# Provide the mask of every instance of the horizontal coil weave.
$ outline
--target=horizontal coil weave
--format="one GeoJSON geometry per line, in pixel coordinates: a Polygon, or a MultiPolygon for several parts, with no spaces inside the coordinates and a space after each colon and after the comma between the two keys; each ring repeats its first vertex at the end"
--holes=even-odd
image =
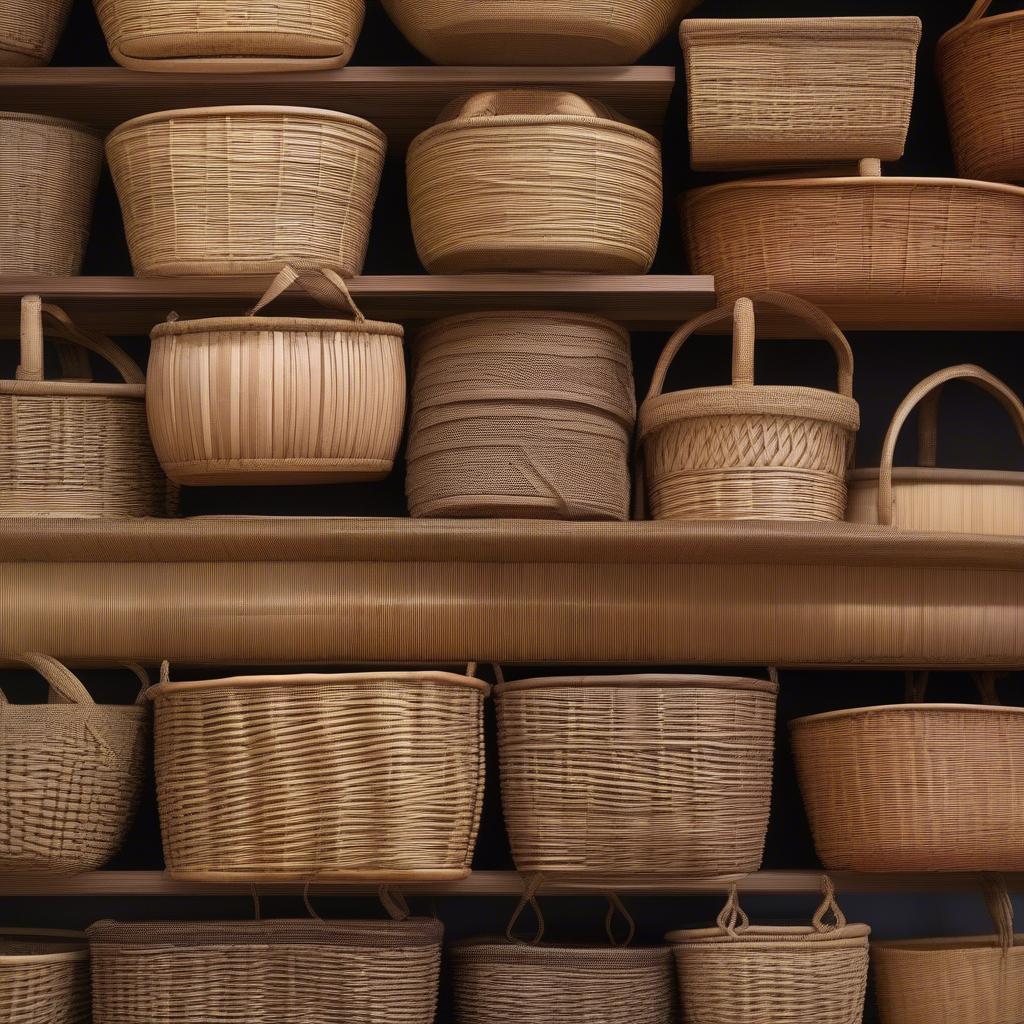
{"type": "Polygon", "coordinates": [[[24,934],[0,933],[0,1019],[11,1024],[89,1024],[91,1019],[90,968],[87,947],[84,941],[74,942],[48,937],[44,932],[35,936],[27,929],[24,934]]]}
{"type": "Polygon", "coordinates": [[[0,24],[0,67],[25,67],[49,64],[71,7],[71,0],[6,0],[4,18],[0,24]]]}

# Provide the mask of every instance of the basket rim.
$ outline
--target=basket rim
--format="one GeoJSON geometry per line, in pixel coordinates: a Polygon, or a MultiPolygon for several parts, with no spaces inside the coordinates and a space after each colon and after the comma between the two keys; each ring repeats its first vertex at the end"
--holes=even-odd
{"type": "Polygon", "coordinates": [[[519,941],[502,936],[476,936],[449,943],[448,949],[453,954],[471,955],[475,952],[513,954],[509,959],[531,959],[542,961],[552,956],[570,956],[588,959],[602,965],[616,961],[628,961],[640,966],[646,963],[654,965],[671,960],[671,949],[668,945],[632,946],[612,946],[608,944],[564,943],[519,941]]]}
{"type": "Polygon", "coordinates": [[[415,137],[409,145],[408,156],[410,160],[415,150],[433,141],[436,136],[446,132],[479,128],[549,126],[591,128],[600,128],[610,131],[618,131],[635,139],[650,144],[660,152],[660,143],[656,136],[631,123],[593,116],[560,114],[505,114],[485,117],[459,117],[432,125],[415,137]]]}
{"type": "Polygon", "coordinates": [[[665,934],[665,940],[673,946],[688,945],[720,945],[766,944],[781,940],[785,941],[809,939],[814,943],[845,942],[852,940],[866,940],[872,930],[867,924],[847,924],[842,927],[820,932],[811,925],[774,926],[770,925],[751,925],[734,937],[717,927],[673,930],[665,934]]]}
{"type": "Polygon", "coordinates": [[[962,21],[947,30],[938,40],[936,46],[937,51],[946,46],[948,42],[957,37],[975,31],[983,31],[993,28],[1001,28],[1006,23],[1013,20],[1024,19],[1024,10],[1016,10],[993,15],[986,15],[972,21],[962,21]]]}
{"type": "Polygon", "coordinates": [[[101,142],[103,138],[103,132],[97,130],[85,123],[66,118],[40,114],[17,111],[5,111],[0,111],[0,120],[20,120],[45,124],[56,127],[61,127],[75,131],[80,134],[101,142]]]}
{"type": "Polygon", "coordinates": [[[216,332],[263,331],[319,331],[365,333],[383,336],[396,336],[400,339],[404,338],[404,327],[400,324],[382,321],[328,318],[280,317],[257,316],[238,316],[189,319],[162,322],[154,326],[150,334],[152,340],[181,335],[216,332]]]}
{"type": "Polygon", "coordinates": [[[684,49],[708,39],[717,40],[744,33],[750,33],[745,42],[757,42],[782,32],[788,41],[815,41],[834,38],[838,34],[848,36],[852,31],[860,39],[876,37],[889,41],[904,42],[920,42],[924,24],[919,17],[911,15],[893,15],[844,17],[754,18],[683,18],[678,33],[684,49]]]}
{"type": "MultiPolygon", "coordinates": [[[[892,467],[892,477],[894,482],[967,483],[983,484],[988,483],[1000,483],[1024,486],[1024,471],[1002,470],[990,470],[962,468],[924,467],[906,466],[908,467],[892,467]]],[[[857,468],[848,474],[848,481],[877,481],[880,471],[878,467],[857,468]]]]}
{"type": "MultiPolygon", "coordinates": [[[[880,940],[871,943],[872,952],[923,953],[945,951],[990,951],[1002,956],[1002,947],[1000,937],[996,935],[975,935],[973,936],[951,936],[896,940],[880,940]]],[[[1010,947],[1011,952],[1016,950],[1024,955],[1024,933],[1015,933],[1014,938],[1014,945],[1010,947]]]]}
{"type": "Polygon", "coordinates": [[[23,380],[4,378],[0,380],[0,395],[27,397],[70,397],[86,399],[106,398],[119,399],[145,399],[146,385],[110,382],[50,380],[23,380]]]}
{"type": "Polygon", "coordinates": [[[861,708],[842,709],[794,718],[789,723],[790,729],[814,722],[882,713],[922,713],[926,712],[981,713],[1012,715],[1024,715],[1024,707],[1002,705],[962,704],[943,702],[931,703],[912,703],[866,706],[861,708]]]}
{"type": "Polygon", "coordinates": [[[612,674],[605,676],[595,676],[537,677],[503,682],[493,688],[496,697],[510,692],[541,689],[598,688],[678,688],[740,690],[778,695],[780,685],[769,680],[738,676],[718,676],[707,674],[639,673],[635,674],[612,674]]]}
{"type": "Polygon", "coordinates": [[[28,964],[59,963],[87,960],[89,956],[88,943],[86,933],[52,929],[20,928],[0,928],[0,942],[5,939],[21,940],[30,943],[33,939],[42,941],[50,940],[65,944],[74,945],[78,948],[47,953],[8,954],[0,953],[0,966],[22,966],[28,964]]]}

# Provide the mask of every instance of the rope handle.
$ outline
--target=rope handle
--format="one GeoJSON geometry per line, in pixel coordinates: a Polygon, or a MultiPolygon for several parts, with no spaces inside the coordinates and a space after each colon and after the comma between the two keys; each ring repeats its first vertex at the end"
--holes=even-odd
{"type": "MultiPolygon", "coordinates": [[[[24,665],[36,671],[49,685],[49,693],[48,704],[59,704],[93,705],[95,702],[80,679],[59,661],[49,656],[36,652],[29,652],[10,656],[10,660],[24,665]]],[[[6,696],[0,691],[0,704],[8,704],[6,696]]]]}
{"type": "Polygon", "coordinates": [[[525,89],[512,89],[496,91],[483,91],[454,102],[449,109],[449,113],[461,118],[479,118],[510,115],[557,115],[590,117],[605,116],[605,110],[584,98],[571,92],[561,90],[525,89]]]}
{"type": "MultiPolygon", "coordinates": [[[[972,677],[981,696],[983,704],[991,706],[1001,706],[997,688],[997,673],[989,671],[984,672],[972,673],[972,677]]],[[[926,671],[906,672],[905,693],[905,703],[924,703],[930,674],[926,671]]]]}
{"type": "Polygon", "coordinates": [[[366,323],[366,318],[356,304],[344,279],[330,268],[324,267],[317,271],[297,271],[286,264],[278,273],[254,306],[247,311],[247,316],[255,316],[269,304],[296,285],[325,307],[345,310],[358,323],[366,323]]]}
{"type": "Polygon", "coordinates": [[[148,672],[142,665],[134,662],[121,662],[122,666],[130,671],[136,676],[140,683],[140,689],[134,701],[135,705],[140,706],[146,704],[148,691],[152,686],[152,682],[148,672]]]}
{"type": "Polygon", "coordinates": [[[1013,904],[1003,877],[995,874],[982,874],[982,885],[986,906],[993,921],[1003,955],[1006,956],[1015,945],[1014,918],[1013,904]]]}
{"type": "MultiPolygon", "coordinates": [[[[812,918],[812,925],[816,933],[823,934],[843,929],[847,924],[847,920],[837,902],[834,884],[830,876],[823,873],[821,880],[822,901],[812,918]],[[827,923],[830,915],[833,923],[827,923]]],[[[740,938],[750,927],[750,919],[740,904],[738,886],[734,883],[730,888],[726,902],[715,921],[722,933],[732,938],[740,938]]]]}

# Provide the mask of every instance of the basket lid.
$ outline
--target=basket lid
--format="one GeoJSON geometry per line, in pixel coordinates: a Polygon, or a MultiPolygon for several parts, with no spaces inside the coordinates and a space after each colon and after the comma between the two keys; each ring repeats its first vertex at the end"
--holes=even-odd
{"type": "Polygon", "coordinates": [[[545,967],[627,967],[646,968],[669,965],[671,961],[671,949],[667,946],[643,947],[588,944],[528,943],[497,936],[472,938],[455,943],[448,948],[455,959],[477,963],[509,963],[545,967]]]}
{"type": "Polygon", "coordinates": [[[744,690],[776,695],[779,689],[778,683],[771,680],[743,677],[652,673],[592,676],[538,677],[499,683],[494,690],[495,696],[517,691],[543,689],[589,688],[660,688],[744,690]]]}

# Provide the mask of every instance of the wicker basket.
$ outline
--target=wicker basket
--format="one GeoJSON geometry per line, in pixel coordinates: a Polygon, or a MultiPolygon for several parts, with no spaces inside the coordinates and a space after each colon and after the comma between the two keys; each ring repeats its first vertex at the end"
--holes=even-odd
{"type": "Polygon", "coordinates": [[[169,683],[165,666],[161,684],[150,691],[156,706],[156,780],[167,866],[173,878],[198,881],[374,880],[379,881],[459,879],[468,875],[479,819],[484,785],[483,702],[490,687],[473,677],[439,672],[385,672],[331,675],[271,675],[169,683]]]}
{"type": "Polygon", "coordinates": [[[961,176],[995,181],[1024,182],[1024,93],[1020,88],[1021,69],[1024,64],[1024,9],[989,18],[983,18],[992,0],[976,0],[965,20],[945,34],[938,43],[938,67],[958,171],[961,176]]]}
{"type": "Polygon", "coordinates": [[[366,320],[353,302],[344,281],[331,271],[301,275],[286,267],[247,317],[166,322],[152,330],[153,346],[149,362],[147,412],[154,445],[164,470],[173,481],[195,485],[245,484],[250,485],[293,484],[383,479],[391,470],[401,437],[406,397],[402,326],[366,320]],[[344,307],[353,319],[308,319],[255,316],[258,311],[297,281],[326,304],[344,307]]]}
{"type": "Polygon", "coordinates": [[[89,956],[85,936],[75,932],[3,928],[0,932],[0,1020],[7,1024],[90,1024],[90,995],[89,956]]]}
{"type": "Polygon", "coordinates": [[[868,925],[849,925],[835,901],[832,883],[826,875],[822,881],[825,897],[810,926],[751,926],[739,903],[735,886],[714,928],[670,932],[666,937],[675,955],[683,1024],[862,1024],[868,969],[868,925]],[[829,913],[834,917],[834,924],[825,923],[829,913]]]}
{"type": "Polygon", "coordinates": [[[497,688],[501,793],[516,868],[525,872],[633,875],[741,876],[760,868],[770,804],[777,682],[715,676],[637,675],[529,679],[505,683],[497,688]]]}
{"type": "Polygon", "coordinates": [[[133,267],[139,276],[258,274],[276,273],[288,264],[302,270],[328,267],[347,277],[358,275],[362,267],[386,146],[382,131],[361,118],[329,110],[281,106],[225,106],[146,114],[118,126],[107,139],[107,153],[124,218],[133,267]]]}
{"type": "Polygon", "coordinates": [[[433,324],[417,338],[406,484],[410,513],[415,517],[486,517],[623,520],[629,517],[629,445],[636,411],[628,333],[600,317],[556,312],[496,312],[451,317],[433,324]]]}
{"type": "MultiPolygon", "coordinates": [[[[859,423],[859,407],[852,397],[853,359],[847,339],[833,322],[818,309],[792,296],[762,292],[720,306],[691,320],[671,337],[659,360],[639,416],[638,435],[644,450],[645,479],[652,513],[655,519],[778,519],[835,520],[844,518],[846,499],[845,477],[859,423]],[[754,385],[755,303],[782,309],[803,321],[830,344],[838,359],[838,394],[808,387],[754,385]],[[733,321],[732,385],[663,393],[667,371],[688,337],[731,317],[733,321]]],[[[636,489],[642,499],[643,484],[636,489]]]]}
{"type": "Polygon", "coordinates": [[[938,404],[944,385],[951,380],[970,380],[995,397],[1009,413],[1024,444],[1024,405],[1007,385],[977,366],[962,365],[935,372],[915,387],[901,403],[885,436],[880,469],[862,469],[850,474],[848,516],[851,522],[876,523],[912,530],[1024,536],[1024,471],[1008,472],[936,468],[938,404]],[[893,470],[893,458],[899,434],[910,412],[920,403],[918,422],[918,468],[893,470]]]}
{"type": "Polygon", "coordinates": [[[68,16],[72,0],[7,0],[5,14],[0,26],[0,67],[29,67],[49,64],[68,16]]]}
{"type": "Polygon", "coordinates": [[[999,706],[990,675],[979,678],[985,705],[923,704],[924,677],[912,677],[907,696],[915,703],[837,711],[792,720],[792,744],[802,793],[820,859],[827,869],[881,872],[961,871],[1024,871],[1024,708],[999,706]]]}
{"type": "Polygon", "coordinates": [[[625,122],[601,104],[565,92],[508,90],[482,93],[451,103],[435,125],[415,138],[408,152],[408,196],[416,247],[424,266],[433,273],[458,273],[470,271],[561,271],[608,273],[644,273],[651,267],[657,247],[662,210],[661,148],[653,136],[625,122]]]}
{"type": "Polygon", "coordinates": [[[223,0],[205,4],[192,0],[96,0],[96,10],[112,56],[123,67],[142,71],[227,73],[325,70],[340,67],[349,62],[365,17],[363,0],[223,0]]]}

